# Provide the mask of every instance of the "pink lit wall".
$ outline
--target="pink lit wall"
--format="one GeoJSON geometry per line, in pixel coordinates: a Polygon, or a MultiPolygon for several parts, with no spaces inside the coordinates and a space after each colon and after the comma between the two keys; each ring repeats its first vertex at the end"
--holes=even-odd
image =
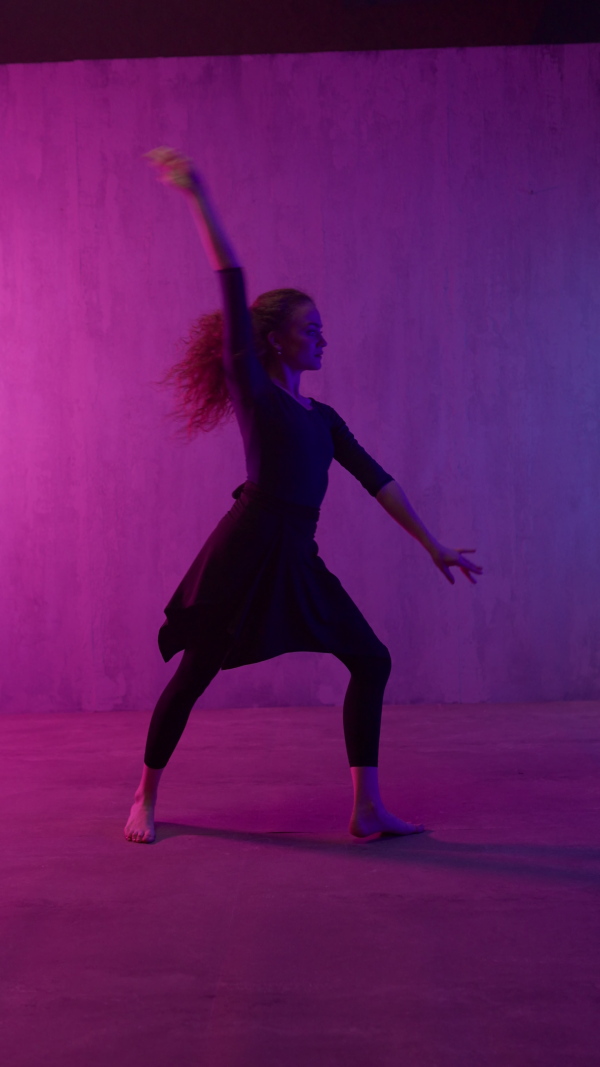
{"type": "MultiPolygon", "coordinates": [[[[329,342],[324,370],[308,384],[313,395],[335,405],[367,448],[397,477],[432,530],[450,545],[477,547],[486,572],[480,584],[448,586],[425,555],[341,469],[333,470],[318,539],[324,558],[347,586],[394,655],[389,701],[557,700],[600,696],[599,442],[600,230],[600,47],[569,47],[93,62],[0,68],[0,207],[1,229],[0,505],[2,710],[147,708],[170,673],[155,648],[163,605],[245,474],[235,426],[186,446],[173,439],[166,394],[156,385],[190,319],[217,303],[217,290],[181,200],[154,182],[141,154],[158,143],[179,145],[202,162],[247,268],[250,294],[278,285],[306,286],[319,303],[329,342]]],[[[337,703],[346,671],[328,657],[302,655],[222,674],[204,699],[212,706],[337,703]]]]}

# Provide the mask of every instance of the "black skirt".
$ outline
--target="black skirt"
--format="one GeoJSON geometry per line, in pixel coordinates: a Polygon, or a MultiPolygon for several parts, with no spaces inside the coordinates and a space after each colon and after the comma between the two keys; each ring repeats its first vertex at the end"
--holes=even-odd
{"type": "Polygon", "coordinates": [[[328,652],[342,656],[381,653],[381,643],[341,584],[320,559],[315,538],[319,509],[288,503],[265,494],[249,481],[236,494],[237,500],[206,541],[165,609],[166,620],[159,632],[159,648],[165,661],[181,650],[201,644],[204,635],[227,631],[231,636],[230,650],[222,668],[228,669],[272,658],[287,652],[300,651],[328,652]]]}

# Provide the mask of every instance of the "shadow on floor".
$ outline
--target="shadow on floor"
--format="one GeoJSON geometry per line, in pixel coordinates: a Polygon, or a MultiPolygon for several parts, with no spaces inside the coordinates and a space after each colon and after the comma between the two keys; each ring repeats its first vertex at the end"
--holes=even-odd
{"type": "Polygon", "coordinates": [[[162,822],[157,825],[156,844],[180,836],[194,836],[265,845],[272,848],[292,849],[330,854],[342,853],[372,859],[374,849],[379,860],[485,872],[494,871],[500,874],[520,876],[547,881],[587,883],[600,888],[600,850],[591,847],[542,845],[534,843],[473,843],[441,841],[434,837],[432,831],[403,837],[382,835],[360,840],[352,839],[346,832],[250,831],[167,822],[162,822]]]}

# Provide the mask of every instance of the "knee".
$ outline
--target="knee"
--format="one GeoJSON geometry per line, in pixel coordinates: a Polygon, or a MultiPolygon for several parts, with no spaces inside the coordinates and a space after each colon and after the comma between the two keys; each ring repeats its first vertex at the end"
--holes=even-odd
{"type": "Polygon", "coordinates": [[[392,669],[392,662],[391,655],[386,646],[382,644],[381,647],[380,654],[376,657],[378,673],[383,680],[387,683],[392,669]]]}
{"type": "Polygon", "coordinates": [[[358,680],[374,684],[385,686],[390,676],[392,664],[390,652],[381,642],[379,649],[363,656],[355,656],[349,665],[352,676],[358,680]]]}

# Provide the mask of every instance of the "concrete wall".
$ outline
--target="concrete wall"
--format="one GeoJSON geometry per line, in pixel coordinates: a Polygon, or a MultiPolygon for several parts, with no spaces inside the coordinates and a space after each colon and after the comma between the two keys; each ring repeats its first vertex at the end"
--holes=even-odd
{"type": "MultiPolygon", "coordinates": [[[[156,184],[141,155],[157,143],[175,143],[201,161],[247,268],[250,294],[278,285],[295,284],[315,293],[329,340],[324,370],[308,384],[310,393],[336,406],[365,446],[396,475],[435,534],[453,546],[475,546],[487,573],[478,585],[447,585],[419,546],[404,534],[343,470],[333,470],[319,535],[322,555],[347,586],[394,655],[390,701],[550,700],[598,697],[600,691],[598,525],[600,122],[597,46],[95,62],[0,68],[2,283],[0,408],[1,710],[148,708],[171,670],[160,661],[155,641],[164,603],[245,473],[235,426],[185,445],[175,440],[167,418],[169,396],[156,385],[190,319],[217,303],[217,291],[180,198],[156,184]]],[[[213,706],[339,702],[346,671],[330,658],[304,654],[222,674],[204,699],[213,706]]]]}

